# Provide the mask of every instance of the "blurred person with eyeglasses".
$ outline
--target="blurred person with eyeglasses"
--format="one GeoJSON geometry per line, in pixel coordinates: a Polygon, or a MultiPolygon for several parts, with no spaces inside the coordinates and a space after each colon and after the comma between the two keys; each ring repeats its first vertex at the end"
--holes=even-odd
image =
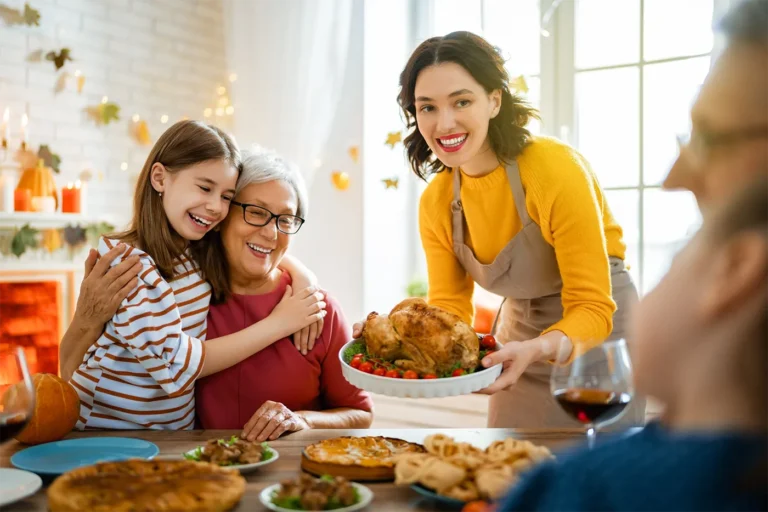
{"type": "Polygon", "coordinates": [[[732,9],[719,23],[719,30],[726,38],[725,48],[715,61],[704,82],[691,112],[692,129],[690,133],[678,136],[679,154],[663,184],[666,189],[687,189],[694,194],[701,210],[705,214],[710,207],[728,197],[748,180],[768,169],[768,22],[765,12],[768,7],[766,0],[749,0],[732,9]]]}

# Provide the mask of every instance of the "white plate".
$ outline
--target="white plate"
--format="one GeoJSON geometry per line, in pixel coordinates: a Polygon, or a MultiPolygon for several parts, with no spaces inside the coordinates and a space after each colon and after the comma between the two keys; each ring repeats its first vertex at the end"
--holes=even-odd
{"type": "MultiPolygon", "coordinates": [[[[279,452],[270,446],[270,448],[273,453],[273,457],[267,460],[256,463],[239,465],[220,466],[229,469],[236,469],[242,474],[250,473],[261,467],[272,463],[279,459],[279,452]]],[[[154,458],[157,460],[189,460],[184,457],[185,454],[191,454],[197,449],[195,448],[181,455],[160,455],[154,458]]]]}
{"type": "MultiPolygon", "coordinates": [[[[353,368],[344,361],[343,355],[346,348],[359,340],[352,340],[343,346],[339,352],[343,376],[353,385],[368,392],[397,397],[422,398],[429,398],[465,395],[485,388],[492,384],[500,375],[502,368],[501,364],[470,374],[457,377],[453,377],[433,379],[408,379],[384,377],[366,373],[353,368]]],[[[502,347],[497,341],[497,350],[502,347]]]]}
{"type": "MultiPolygon", "coordinates": [[[[370,504],[373,498],[373,492],[368,488],[358,483],[350,482],[356,489],[360,497],[360,501],[353,505],[346,507],[334,509],[334,512],[350,512],[363,509],[370,504]]],[[[278,512],[295,512],[295,510],[283,508],[273,504],[271,500],[272,493],[280,488],[280,484],[274,484],[262,490],[259,496],[262,504],[269,509],[278,512]]]]}
{"type": "Polygon", "coordinates": [[[40,477],[34,473],[22,470],[6,468],[0,468],[0,507],[19,501],[36,493],[42,486],[42,481],[40,477]]]}

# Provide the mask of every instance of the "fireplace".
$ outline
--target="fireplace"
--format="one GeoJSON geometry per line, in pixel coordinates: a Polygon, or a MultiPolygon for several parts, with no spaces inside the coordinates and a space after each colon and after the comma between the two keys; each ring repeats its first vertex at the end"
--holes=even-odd
{"type": "MultiPolygon", "coordinates": [[[[79,272],[73,268],[35,269],[0,270],[0,353],[9,353],[17,347],[23,347],[30,372],[59,374],[58,347],[64,331],[68,325],[75,307],[76,293],[74,282],[79,272]]],[[[7,376],[15,374],[15,370],[2,367],[0,362],[0,389],[7,383],[7,376]]]]}
{"type": "Polygon", "coordinates": [[[62,312],[60,283],[53,281],[28,282],[0,282],[0,350],[9,350],[14,346],[23,346],[31,373],[58,373],[58,346],[61,335],[60,329],[62,312]]]}

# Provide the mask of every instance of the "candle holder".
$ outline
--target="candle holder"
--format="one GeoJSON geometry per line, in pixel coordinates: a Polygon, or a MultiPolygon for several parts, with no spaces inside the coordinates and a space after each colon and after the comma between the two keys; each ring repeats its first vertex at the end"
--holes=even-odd
{"type": "Polygon", "coordinates": [[[14,193],[20,172],[21,166],[16,162],[8,158],[8,152],[4,150],[4,155],[2,160],[0,160],[0,212],[7,213],[13,213],[15,210],[15,193],[14,193]]]}

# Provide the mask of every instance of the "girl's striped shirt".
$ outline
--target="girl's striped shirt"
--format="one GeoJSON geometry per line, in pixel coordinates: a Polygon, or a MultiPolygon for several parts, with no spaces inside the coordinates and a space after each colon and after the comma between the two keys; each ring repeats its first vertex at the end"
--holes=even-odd
{"type": "MultiPolygon", "coordinates": [[[[80,396],[80,414],[76,429],[191,429],[195,420],[195,403],[194,382],[201,372],[205,354],[203,341],[206,333],[211,287],[202,277],[198,266],[188,256],[181,256],[174,268],[174,277],[167,281],[159,274],[152,258],[141,250],[131,248],[113,262],[113,267],[128,256],[138,254],[142,265],[138,286],[125,300],[96,343],[90,347],[70,381],[80,396]]],[[[101,238],[98,251],[102,256],[115,246],[119,241],[101,238]]]]}

